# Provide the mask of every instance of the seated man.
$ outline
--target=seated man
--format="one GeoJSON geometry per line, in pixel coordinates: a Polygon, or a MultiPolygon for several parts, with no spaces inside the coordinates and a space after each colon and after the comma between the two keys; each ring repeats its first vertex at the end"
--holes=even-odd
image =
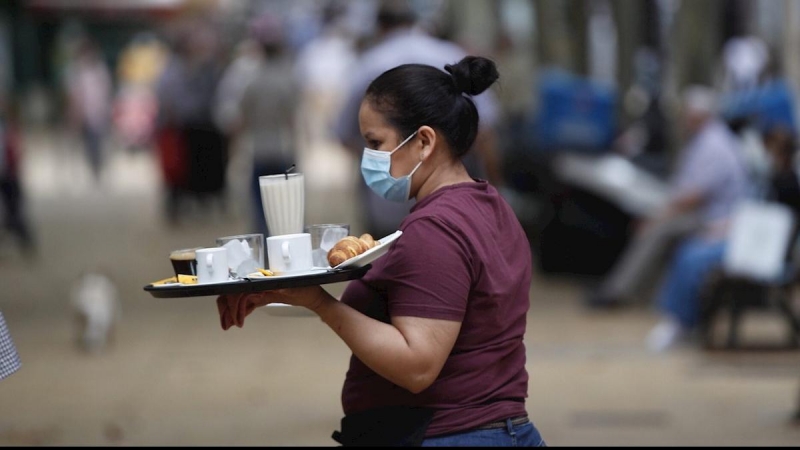
{"type": "Polygon", "coordinates": [[[677,170],[670,182],[669,200],[664,208],[640,226],[633,239],[600,287],[590,299],[590,304],[594,306],[607,306],[622,303],[631,299],[641,285],[645,277],[677,242],[691,238],[719,239],[725,235],[728,220],[737,201],[743,198],[748,191],[748,184],[736,137],[724,123],[716,117],[715,96],[710,89],[703,87],[690,87],[682,95],[683,132],[686,138],[686,144],[679,153],[677,170]]]}
{"type": "MultiPolygon", "coordinates": [[[[698,324],[700,313],[700,292],[710,273],[721,266],[726,248],[726,241],[723,237],[705,236],[688,240],[679,247],[672,260],[668,275],[657,297],[659,307],[663,314],[663,320],[648,334],[647,345],[652,351],[662,351],[667,349],[689,335],[698,324]]],[[[781,203],[791,208],[796,215],[800,214],[800,184],[793,168],[793,162],[795,151],[794,137],[790,131],[783,128],[775,127],[764,132],[763,141],[771,169],[769,184],[765,200],[781,203]]]]}

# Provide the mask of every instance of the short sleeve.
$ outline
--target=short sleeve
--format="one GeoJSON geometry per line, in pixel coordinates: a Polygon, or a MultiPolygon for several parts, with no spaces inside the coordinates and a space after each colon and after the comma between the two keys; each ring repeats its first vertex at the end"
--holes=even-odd
{"type": "Polygon", "coordinates": [[[728,181],[731,173],[736,170],[735,162],[730,154],[731,151],[720,147],[725,144],[707,139],[694,148],[676,178],[672,192],[673,198],[694,194],[699,194],[707,196],[718,190],[723,189],[728,181]]]}
{"type": "Polygon", "coordinates": [[[392,317],[409,316],[456,321],[463,321],[472,283],[471,256],[466,242],[458,232],[437,218],[424,217],[407,224],[403,229],[403,234],[396,242],[390,251],[384,271],[389,275],[386,287],[389,313],[392,317]]]}

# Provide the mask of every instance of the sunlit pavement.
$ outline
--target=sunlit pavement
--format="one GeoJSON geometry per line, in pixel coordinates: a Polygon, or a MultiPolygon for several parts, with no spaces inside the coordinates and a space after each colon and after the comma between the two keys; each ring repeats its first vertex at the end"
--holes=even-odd
{"type": "MultiPolygon", "coordinates": [[[[316,318],[276,317],[257,310],[242,329],[220,330],[214,298],[155,299],[141,289],[147,283],[169,276],[168,250],[185,246],[212,245],[215,237],[248,231],[244,192],[231,186],[232,206],[225,212],[195,208],[173,229],[162,220],[159,170],[151,154],[113,151],[100,184],[91,183],[78,146],[60,134],[35,132],[28,136],[25,168],[28,212],[38,239],[38,257],[26,260],[7,236],[0,241],[0,304],[23,362],[22,370],[0,383],[0,445],[292,445],[336,445],[329,437],[342,415],[338,397],[348,362],[349,350],[316,318]],[[74,344],[75,324],[68,297],[70,285],[83,270],[102,270],[114,280],[122,296],[122,320],[106,352],[95,355],[80,352],[74,344]]],[[[531,288],[531,306],[526,340],[530,378],[528,411],[549,445],[798,445],[800,428],[789,425],[800,387],[800,353],[750,354],[712,354],[688,347],[660,355],[648,354],[642,342],[657,318],[648,304],[612,313],[586,310],[581,301],[585,288],[574,279],[536,276],[531,288]]],[[[350,222],[359,231],[353,191],[358,173],[342,152],[322,151],[304,158],[322,157],[323,161],[306,172],[317,175],[307,191],[307,222],[350,222]]],[[[343,284],[327,287],[339,295],[343,284]]]]}

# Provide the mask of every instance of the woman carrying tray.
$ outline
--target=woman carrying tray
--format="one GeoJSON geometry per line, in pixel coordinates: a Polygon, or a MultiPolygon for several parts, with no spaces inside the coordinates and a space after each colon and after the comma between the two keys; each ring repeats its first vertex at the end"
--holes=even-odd
{"type": "Polygon", "coordinates": [[[378,194],[391,201],[417,201],[400,228],[404,233],[362,279],[350,282],[340,302],[318,286],[247,294],[220,296],[217,300],[223,329],[243,325],[245,317],[256,308],[275,302],[305,307],[317,314],[351,349],[352,355],[341,396],[345,416],[334,438],[344,445],[543,446],[544,441],[526,413],[528,379],[524,341],[532,266],[529,242],[512,209],[488,182],[470,178],[460,159],[470,149],[478,132],[479,117],[471,97],[484,91],[499,78],[494,62],[480,57],[467,57],[456,64],[445,66],[445,71],[426,65],[403,65],[383,73],[368,87],[359,112],[360,129],[368,147],[364,149],[361,168],[366,183],[378,194]]]}

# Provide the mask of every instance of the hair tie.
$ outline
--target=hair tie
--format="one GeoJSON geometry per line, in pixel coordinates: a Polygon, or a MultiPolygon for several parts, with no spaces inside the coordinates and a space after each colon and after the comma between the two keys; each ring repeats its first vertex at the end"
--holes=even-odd
{"type": "Polygon", "coordinates": [[[470,81],[463,77],[456,75],[455,71],[456,67],[452,65],[448,64],[445,66],[445,70],[449,73],[455,87],[459,94],[464,95],[468,95],[467,92],[470,87],[470,81]]]}

